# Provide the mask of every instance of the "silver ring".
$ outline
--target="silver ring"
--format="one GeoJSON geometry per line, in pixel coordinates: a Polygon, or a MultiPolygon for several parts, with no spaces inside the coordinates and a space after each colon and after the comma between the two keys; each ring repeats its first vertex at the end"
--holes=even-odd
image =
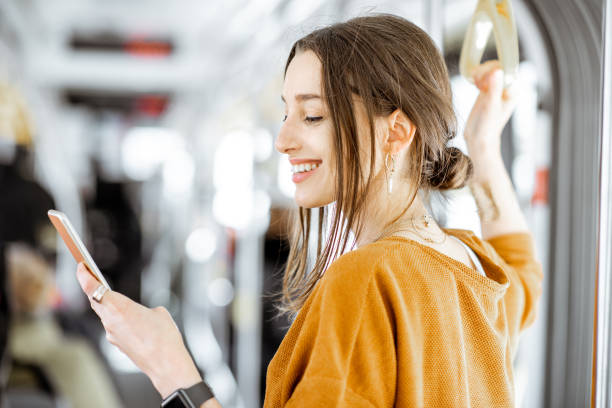
{"type": "Polygon", "coordinates": [[[96,302],[101,303],[102,299],[104,295],[108,290],[108,289],[105,285],[100,284],[93,293],[92,297],[96,302]]]}

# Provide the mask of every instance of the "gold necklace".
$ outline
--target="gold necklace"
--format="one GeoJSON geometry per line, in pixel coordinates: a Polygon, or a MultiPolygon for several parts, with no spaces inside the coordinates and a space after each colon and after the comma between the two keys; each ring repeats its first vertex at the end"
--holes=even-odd
{"type": "Polygon", "coordinates": [[[385,236],[389,236],[398,232],[405,231],[412,232],[419,236],[419,237],[427,242],[435,244],[443,244],[446,240],[447,234],[442,231],[443,237],[439,240],[435,240],[430,237],[422,235],[419,231],[419,228],[415,224],[415,219],[423,219],[426,229],[429,225],[434,220],[429,214],[425,214],[425,215],[417,217],[412,217],[409,219],[412,228],[398,228],[390,231],[384,230],[375,241],[377,241],[385,236]]]}

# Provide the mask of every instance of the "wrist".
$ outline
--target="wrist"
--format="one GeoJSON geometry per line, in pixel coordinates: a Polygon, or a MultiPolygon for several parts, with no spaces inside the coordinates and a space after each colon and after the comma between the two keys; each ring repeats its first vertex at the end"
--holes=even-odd
{"type": "Polygon", "coordinates": [[[470,158],[476,159],[480,159],[501,158],[501,147],[498,145],[493,145],[473,144],[467,143],[467,151],[470,158]]]}
{"type": "Polygon", "coordinates": [[[472,162],[473,171],[472,176],[472,182],[476,182],[490,179],[491,178],[498,174],[498,170],[505,170],[505,165],[500,151],[486,150],[482,150],[475,153],[470,153],[469,156],[472,162]]]}
{"type": "Polygon", "coordinates": [[[489,140],[485,143],[482,138],[472,139],[466,136],[465,137],[466,145],[469,157],[478,157],[497,156],[501,156],[501,137],[495,138],[491,138],[494,140],[489,140]]]}
{"type": "Polygon", "coordinates": [[[162,376],[158,376],[151,379],[154,386],[159,393],[162,399],[166,398],[175,391],[181,388],[187,388],[202,381],[202,378],[194,364],[192,368],[185,369],[180,372],[175,372],[162,376]]]}

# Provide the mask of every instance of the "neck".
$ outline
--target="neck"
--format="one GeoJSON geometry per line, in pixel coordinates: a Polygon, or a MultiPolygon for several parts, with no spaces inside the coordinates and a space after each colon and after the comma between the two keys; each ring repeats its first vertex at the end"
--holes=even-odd
{"type": "Polygon", "coordinates": [[[386,190],[382,191],[377,200],[367,200],[375,205],[370,205],[365,209],[363,218],[364,222],[362,231],[356,242],[357,246],[359,247],[375,241],[385,236],[395,235],[404,236],[421,241],[419,233],[428,230],[439,232],[439,228],[435,222],[431,222],[429,228],[425,230],[422,228],[423,222],[423,217],[429,213],[418,194],[409,208],[400,216],[402,212],[408,204],[410,199],[410,190],[407,188],[402,191],[393,192],[393,194],[387,194],[386,190]],[[421,227],[418,233],[413,229],[415,224],[421,227]]]}

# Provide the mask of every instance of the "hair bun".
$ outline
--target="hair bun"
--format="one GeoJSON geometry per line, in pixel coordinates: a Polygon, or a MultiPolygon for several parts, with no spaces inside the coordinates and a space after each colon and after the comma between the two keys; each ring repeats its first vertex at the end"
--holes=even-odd
{"type": "Polygon", "coordinates": [[[455,147],[446,147],[442,152],[438,160],[436,160],[430,168],[429,174],[425,174],[431,188],[441,190],[448,190],[461,188],[465,186],[473,171],[472,162],[470,158],[459,149],[455,147]]]}

